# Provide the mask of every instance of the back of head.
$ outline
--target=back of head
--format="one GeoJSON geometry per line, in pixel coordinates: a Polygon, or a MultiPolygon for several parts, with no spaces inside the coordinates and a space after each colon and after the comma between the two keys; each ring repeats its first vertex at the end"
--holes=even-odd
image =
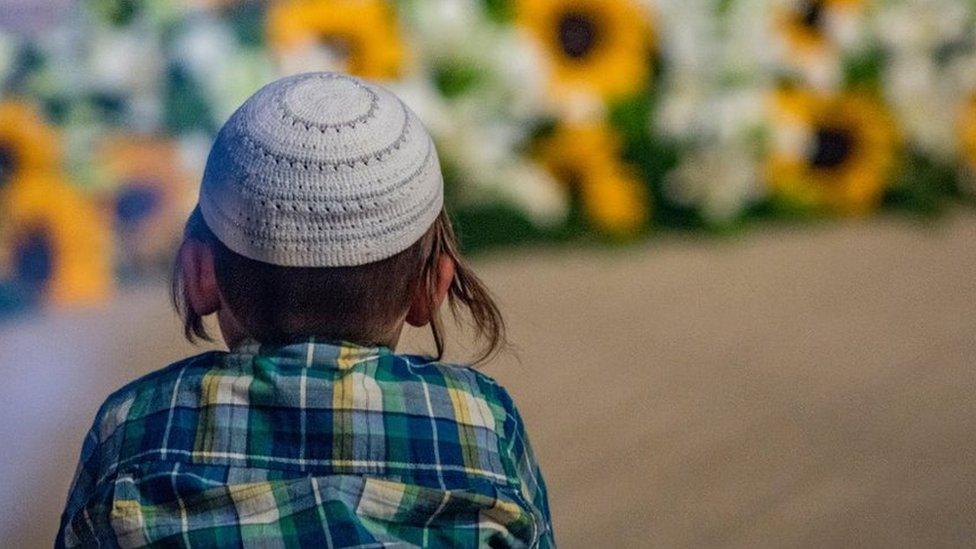
{"type": "Polygon", "coordinates": [[[389,257],[415,243],[435,220],[443,205],[443,184],[434,143],[415,114],[392,93],[379,86],[346,75],[331,73],[308,73],[288,77],[269,84],[250,97],[223,126],[210,153],[200,193],[200,210],[208,226],[228,248],[249,258],[281,266],[300,267],[337,267],[361,265],[389,257]]]}
{"type": "MultiPolygon", "coordinates": [[[[487,354],[501,342],[502,321],[488,293],[458,255],[456,242],[443,206],[443,183],[434,142],[416,115],[388,90],[357,78],[335,73],[307,73],[281,79],[260,89],[235,112],[219,132],[208,159],[197,207],[187,224],[186,239],[206,243],[213,255],[215,279],[223,301],[251,338],[264,342],[311,335],[366,344],[382,341],[403,317],[413,297],[431,288],[439,256],[449,256],[458,267],[449,295],[453,310],[459,303],[468,307],[477,326],[490,342],[487,354]]],[[[187,336],[209,338],[200,318],[188,304],[179,261],[174,280],[174,300],[183,315],[187,336]]],[[[440,355],[444,344],[436,317],[431,322],[440,355]]]]}

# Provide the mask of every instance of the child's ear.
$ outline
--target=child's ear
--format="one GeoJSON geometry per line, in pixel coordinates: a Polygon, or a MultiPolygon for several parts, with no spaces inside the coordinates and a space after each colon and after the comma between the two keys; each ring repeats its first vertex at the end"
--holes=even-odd
{"type": "Polygon", "coordinates": [[[445,254],[439,257],[437,264],[436,281],[434,285],[432,297],[428,294],[429,290],[425,284],[421,284],[413,298],[405,320],[414,327],[426,326],[443,303],[447,296],[455,276],[456,266],[452,258],[445,254]]]}
{"type": "Polygon", "coordinates": [[[221,301],[215,274],[213,255],[209,247],[203,243],[195,240],[186,240],[181,247],[179,252],[184,286],[188,302],[194,313],[200,316],[205,316],[216,312],[220,309],[221,301]]]}

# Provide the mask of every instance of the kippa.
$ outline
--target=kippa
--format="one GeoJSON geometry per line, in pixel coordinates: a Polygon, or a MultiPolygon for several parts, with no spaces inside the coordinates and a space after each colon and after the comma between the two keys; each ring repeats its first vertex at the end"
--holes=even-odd
{"type": "Polygon", "coordinates": [[[198,203],[205,222],[221,242],[237,254],[276,265],[300,267],[329,267],[362,265],[392,256],[418,241],[438,216],[443,204],[443,182],[433,141],[416,115],[398,97],[381,86],[344,74],[320,72],[295,75],[269,83],[244,102],[220,130],[207,161],[198,203]]]}

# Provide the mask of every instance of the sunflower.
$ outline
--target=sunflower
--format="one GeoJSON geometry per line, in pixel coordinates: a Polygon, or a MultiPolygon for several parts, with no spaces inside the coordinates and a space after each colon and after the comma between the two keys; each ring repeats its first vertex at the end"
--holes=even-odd
{"type": "Polygon", "coordinates": [[[324,58],[329,67],[293,66],[297,70],[309,70],[315,68],[340,68],[351,74],[368,78],[387,79],[398,77],[404,58],[404,50],[393,7],[385,0],[280,0],[272,5],[267,16],[266,29],[271,46],[282,58],[284,62],[294,65],[313,63],[324,58]]]}
{"type": "Polygon", "coordinates": [[[56,169],[59,159],[59,145],[55,131],[45,123],[38,112],[29,104],[14,100],[0,101],[0,189],[26,173],[56,169]]]}
{"type": "Polygon", "coordinates": [[[538,144],[536,152],[541,162],[556,179],[568,187],[580,200],[582,209],[590,223],[600,231],[621,237],[632,235],[639,231],[648,222],[649,198],[646,188],[634,170],[620,161],[621,145],[619,137],[604,123],[565,123],[538,144]]]}
{"type": "Polygon", "coordinates": [[[172,141],[140,136],[116,136],[105,140],[99,148],[98,155],[105,185],[103,189],[108,196],[103,202],[111,207],[108,216],[112,218],[122,247],[122,261],[125,266],[141,270],[169,260],[183,223],[193,204],[187,201],[192,197],[189,177],[181,168],[181,162],[176,145],[172,141]]]}
{"type": "Polygon", "coordinates": [[[0,208],[3,212],[5,228],[0,246],[1,264],[6,278],[26,287],[29,292],[52,304],[72,304],[91,303],[104,299],[112,288],[111,249],[111,233],[108,225],[95,206],[76,189],[52,172],[33,174],[15,179],[0,193],[0,208]]]}
{"type": "Polygon", "coordinates": [[[631,0],[518,0],[515,9],[517,24],[528,30],[540,45],[552,68],[552,89],[557,96],[565,97],[584,92],[605,99],[636,93],[646,86],[650,75],[650,60],[654,39],[650,17],[631,0]]]}
{"type": "Polygon", "coordinates": [[[797,205],[824,209],[838,213],[855,214],[867,212],[877,205],[888,182],[898,154],[899,138],[890,113],[872,96],[855,92],[832,95],[821,95],[795,90],[780,90],[774,100],[773,134],[774,149],[767,159],[765,168],[767,181],[774,193],[797,205]]]}

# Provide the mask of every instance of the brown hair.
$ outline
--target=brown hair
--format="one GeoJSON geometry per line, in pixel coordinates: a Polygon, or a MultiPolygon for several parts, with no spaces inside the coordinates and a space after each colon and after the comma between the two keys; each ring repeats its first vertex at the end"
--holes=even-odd
{"type": "MultiPolygon", "coordinates": [[[[365,345],[377,344],[404,314],[416,292],[422,288],[433,306],[433,290],[437,280],[439,258],[444,254],[456,264],[455,275],[448,292],[448,303],[455,321],[459,323],[461,306],[467,309],[477,336],[484,346],[474,363],[485,361],[507,345],[503,318],[489,291],[460,256],[456,237],[447,213],[443,210],[429,229],[415,244],[391,257],[361,266],[312,268],[279,266],[251,259],[231,251],[210,231],[197,207],[190,216],[184,232],[184,242],[195,240],[208,246],[213,254],[217,286],[230,311],[243,325],[249,336],[261,342],[282,341],[301,336],[319,336],[335,341],[343,340],[365,345]]],[[[192,343],[198,339],[212,341],[201,317],[189,306],[179,254],[173,269],[171,293],[173,305],[183,320],[185,337],[192,343]]],[[[445,347],[443,323],[435,313],[430,322],[437,359],[442,359],[445,347]]]]}

